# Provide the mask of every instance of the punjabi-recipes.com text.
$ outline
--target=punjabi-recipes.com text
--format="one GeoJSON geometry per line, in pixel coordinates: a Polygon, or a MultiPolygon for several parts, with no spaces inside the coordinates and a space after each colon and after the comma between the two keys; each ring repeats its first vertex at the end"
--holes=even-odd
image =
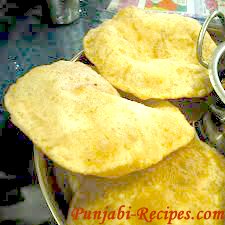
{"type": "Polygon", "coordinates": [[[173,224],[173,220],[225,220],[225,210],[209,210],[205,211],[201,210],[194,215],[191,210],[186,211],[182,210],[172,210],[169,206],[163,210],[153,210],[146,207],[142,207],[136,210],[132,210],[132,207],[130,206],[121,205],[120,207],[115,210],[111,210],[107,207],[103,210],[95,210],[91,211],[83,208],[74,208],[72,212],[72,216],[73,220],[96,220],[99,224],[103,224],[108,221],[113,220],[128,220],[132,218],[132,217],[136,217],[136,219],[145,221],[149,223],[159,220],[164,220],[168,224],[173,224]]]}

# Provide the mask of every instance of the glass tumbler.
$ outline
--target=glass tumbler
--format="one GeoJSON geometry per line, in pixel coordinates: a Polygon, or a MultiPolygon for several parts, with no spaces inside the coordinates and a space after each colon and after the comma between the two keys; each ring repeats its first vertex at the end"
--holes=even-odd
{"type": "Polygon", "coordinates": [[[79,18],[80,5],[79,0],[47,0],[48,6],[50,10],[50,15],[53,23],[56,24],[69,24],[73,22],[75,20],[79,18]]]}

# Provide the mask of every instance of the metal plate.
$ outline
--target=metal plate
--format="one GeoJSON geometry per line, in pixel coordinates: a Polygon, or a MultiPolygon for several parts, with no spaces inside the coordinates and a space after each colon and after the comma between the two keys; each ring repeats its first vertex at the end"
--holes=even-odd
{"type": "MultiPolygon", "coordinates": [[[[34,148],[34,159],[37,175],[41,190],[49,208],[54,218],[58,225],[64,225],[66,220],[66,212],[69,206],[69,202],[71,199],[72,195],[72,191],[68,188],[63,187],[59,182],[57,183],[56,173],[55,175],[54,169],[56,169],[51,160],[44,156],[44,154],[35,147],[34,148]],[[59,197],[57,200],[57,194],[66,200],[63,203],[63,200],[59,201],[59,197]]],[[[88,60],[84,57],[83,52],[84,51],[80,51],[79,53],[74,56],[71,60],[72,61],[80,61],[87,64],[90,64],[88,60]]],[[[63,182],[67,184],[69,183],[66,179],[66,175],[63,182]]]]}

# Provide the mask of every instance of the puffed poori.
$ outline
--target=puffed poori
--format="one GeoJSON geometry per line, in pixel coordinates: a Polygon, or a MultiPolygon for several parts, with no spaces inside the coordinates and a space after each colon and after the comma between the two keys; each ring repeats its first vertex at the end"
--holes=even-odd
{"type": "Polygon", "coordinates": [[[224,215],[222,210],[225,210],[225,158],[206,144],[195,138],[186,146],[181,148],[150,168],[130,174],[126,176],[115,179],[108,179],[91,176],[73,177],[80,182],[80,186],[75,191],[74,199],[71,202],[67,220],[67,225],[95,225],[101,223],[104,219],[104,211],[108,212],[104,222],[105,225],[139,225],[146,224],[163,225],[167,224],[180,225],[224,225],[224,215]],[[131,211],[131,214],[136,214],[136,216],[131,216],[130,219],[126,219],[127,214],[120,220],[117,219],[116,214],[123,204],[123,211],[131,211]],[[205,212],[211,210],[211,218],[198,220],[197,215],[202,217],[205,212]],[[101,217],[98,219],[94,219],[94,211],[101,211],[101,217]],[[90,219],[87,218],[90,214],[86,213],[86,219],[84,217],[84,211],[91,211],[90,219]],[[178,213],[183,211],[183,219],[178,219],[178,213]],[[144,206],[149,210],[140,217],[141,211],[145,211],[144,206]],[[113,213],[108,217],[110,211],[117,211],[113,220],[113,213]],[[159,211],[161,220],[156,217],[159,211]],[[156,211],[155,214],[150,215],[151,211],[156,211]],[[82,210],[78,211],[77,209],[84,209],[82,214],[82,210]],[[168,211],[167,216],[163,212],[168,211]],[[203,212],[198,215],[199,211],[203,212]],[[171,211],[173,211],[171,219],[171,211]]]}
{"type": "Polygon", "coordinates": [[[137,170],[143,169],[157,163],[170,153],[185,145],[193,139],[195,133],[193,128],[186,120],[184,116],[178,109],[167,102],[160,103],[154,107],[150,107],[120,97],[114,88],[94,71],[86,65],[79,62],[58,61],[49,65],[45,65],[34,68],[17,80],[17,82],[10,87],[5,96],[5,105],[10,114],[12,122],[26,134],[40,150],[57,164],[71,172],[110,177],[124,175],[137,170]]]}
{"type": "MultiPolygon", "coordinates": [[[[162,99],[201,97],[205,96],[212,91],[212,87],[209,78],[208,70],[199,63],[196,56],[196,47],[198,35],[201,27],[200,23],[195,19],[175,14],[157,13],[152,13],[133,7],[129,7],[119,11],[113,18],[104,22],[96,28],[90,30],[84,38],[83,43],[86,57],[95,65],[99,73],[103,76],[113,85],[117,88],[125,92],[130,93],[141,99],[147,99],[151,98],[162,99]]],[[[208,62],[216,45],[208,33],[206,33],[203,51],[204,57],[208,62]]]]}

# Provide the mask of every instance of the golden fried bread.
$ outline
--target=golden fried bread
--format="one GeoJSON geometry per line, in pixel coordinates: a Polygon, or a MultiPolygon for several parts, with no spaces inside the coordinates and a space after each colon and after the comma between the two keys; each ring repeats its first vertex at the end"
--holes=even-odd
{"type": "Polygon", "coordinates": [[[148,167],[156,163],[172,152],[185,145],[193,139],[194,135],[194,128],[189,125],[184,116],[176,107],[166,102],[155,107],[149,107],[120,97],[112,86],[89,67],[81,63],[75,63],[63,61],[59,61],[49,65],[40,66],[33,69],[22,77],[18,79],[16,83],[11,86],[5,96],[5,105],[10,114],[12,122],[26,134],[40,150],[57,164],[70,171],[85,174],[103,176],[119,176],[148,167]]]}
{"type": "MultiPolygon", "coordinates": [[[[86,57],[96,66],[99,73],[107,79],[112,85],[121,90],[132,94],[141,99],[147,99],[151,98],[162,99],[200,97],[205,96],[212,91],[212,87],[209,78],[208,70],[199,64],[196,55],[196,47],[197,39],[201,26],[197,20],[179,15],[162,13],[152,13],[133,7],[128,7],[120,11],[111,19],[106,21],[96,28],[90,30],[86,35],[83,42],[86,57]]],[[[203,55],[205,59],[209,60],[216,45],[207,32],[204,41],[203,55]]]]}
{"type": "Polygon", "coordinates": [[[121,220],[116,219],[112,220],[106,219],[104,224],[109,225],[138,225],[147,224],[162,225],[166,224],[181,225],[224,225],[224,215],[218,213],[225,210],[225,158],[206,144],[196,139],[194,139],[191,143],[175,152],[174,152],[154,166],[148,169],[137,172],[115,179],[107,179],[90,176],[76,177],[80,182],[80,187],[76,190],[76,194],[71,202],[67,220],[67,225],[92,225],[99,224],[103,219],[103,211],[118,211],[120,206],[125,205],[123,209],[125,211],[131,210],[134,215],[138,211],[140,216],[140,208],[147,207],[149,211],[146,214],[146,221],[144,215],[140,221],[138,216],[133,216],[128,220],[124,218],[121,220]],[[173,214],[174,219],[169,222],[170,212],[167,219],[164,213],[159,214],[163,219],[152,218],[150,222],[150,211],[164,211],[177,211],[177,215],[173,214]],[[73,213],[74,208],[78,209],[82,208],[87,211],[92,211],[91,220],[84,219],[84,214],[80,213],[76,218],[76,209],[73,213]],[[211,210],[211,219],[205,219],[198,220],[197,215],[199,211],[204,211],[198,215],[203,216],[205,212],[211,210]],[[95,221],[93,218],[95,210],[102,210],[101,219],[95,221]],[[178,219],[178,212],[184,211],[183,217],[187,217],[186,212],[190,210],[189,219],[178,219]],[[215,219],[213,217],[216,210],[215,219]]]}

